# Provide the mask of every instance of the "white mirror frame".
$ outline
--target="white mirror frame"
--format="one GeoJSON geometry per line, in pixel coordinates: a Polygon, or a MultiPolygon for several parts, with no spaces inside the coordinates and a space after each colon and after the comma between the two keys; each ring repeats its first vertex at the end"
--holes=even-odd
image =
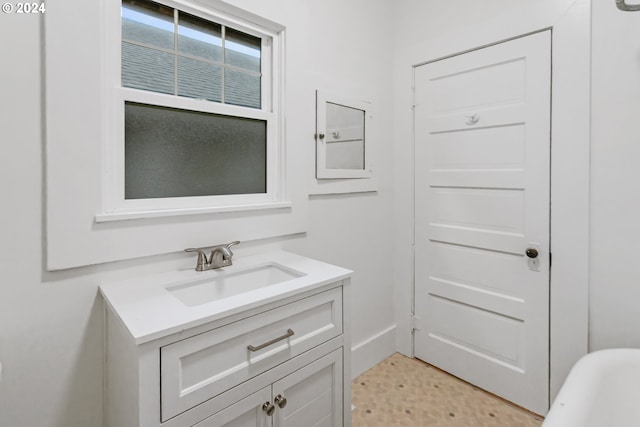
{"type": "Polygon", "coordinates": [[[366,102],[352,99],[324,91],[316,90],[316,131],[315,135],[316,143],[316,179],[364,179],[373,178],[371,148],[370,138],[367,134],[371,117],[371,104],[366,102]],[[365,122],[364,123],[364,169],[330,169],[326,167],[327,155],[326,151],[327,143],[327,117],[326,106],[327,102],[336,104],[355,109],[364,111],[365,122]]]}

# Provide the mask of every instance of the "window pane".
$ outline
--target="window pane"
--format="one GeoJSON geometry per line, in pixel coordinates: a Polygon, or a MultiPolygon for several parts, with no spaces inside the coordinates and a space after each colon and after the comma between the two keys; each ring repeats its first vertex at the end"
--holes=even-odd
{"type": "Polygon", "coordinates": [[[261,39],[226,27],[225,32],[225,64],[231,65],[237,67],[256,72],[260,72],[261,50],[261,39]]]}
{"type": "Polygon", "coordinates": [[[196,17],[180,12],[179,16],[178,39],[178,51],[181,53],[196,56],[218,62],[222,62],[222,50],[221,25],[196,17]]]}
{"type": "Polygon", "coordinates": [[[174,49],[174,26],[173,9],[156,3],[142,0],[123,0],[122,5],[122,39],[147,45],[168,49],[174,49]]]}
{"type": "Polygon", "coordinates": [[[127,102],[125,106],[125,198],[129,199],[266,193],[266,121],[187,111],[127,102]]]}
{"type": "Polygon", "coordinates": [[[188,58],[178,57],[178,95],[183,96],[220,102],[222,93],[222,67],[206,62],[188,58]]]}
{"type": "Polygon", "coordinates": [[[238,105],[256,108],[261,108],[261,99],[260,76],[245,73],[225,68],[225,90],[224,103],[238,105]]]}
{"type": "Polygon", "coordinates": [[[174,94],[174,66],[175,56],[171,54],[153,49],[140,46],[126,42],[122,42],[122,86],[127,87],[152,91],[156,92],[174,94]]]}

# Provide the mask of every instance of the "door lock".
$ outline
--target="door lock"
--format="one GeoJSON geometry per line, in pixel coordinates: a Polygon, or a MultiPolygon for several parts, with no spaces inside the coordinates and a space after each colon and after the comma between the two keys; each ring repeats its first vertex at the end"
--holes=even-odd
{"type": "Polygon", "coordinates": [[[540,263],[539,258],[539,250],[537,245],[531,245],[525,250],[525,254],[527,257],[528,268],[533,271],[539,271],[539,267],[540,263]]]}

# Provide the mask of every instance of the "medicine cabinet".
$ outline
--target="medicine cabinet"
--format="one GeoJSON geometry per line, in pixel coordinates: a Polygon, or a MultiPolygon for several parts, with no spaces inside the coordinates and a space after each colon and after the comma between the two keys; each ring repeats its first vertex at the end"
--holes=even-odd
{"type": "Polygon", "coordinates": [[[367,135],[368,123],[371,118],[370,110],[371,104],[316,90],[316,179],[364,179],[372,177],[369,136],[367,135]]]}

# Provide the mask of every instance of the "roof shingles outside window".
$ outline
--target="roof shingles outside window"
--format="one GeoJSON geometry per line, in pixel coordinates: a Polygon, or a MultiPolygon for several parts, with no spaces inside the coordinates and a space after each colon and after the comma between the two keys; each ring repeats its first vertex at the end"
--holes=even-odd
{"type": "MultiPolygon", "coordinates": [[[[175,33],[169,30],[122,17],[122,86],[126,87],[176,95],[256,108],[261,108],[260,39],[231,29],[227,29],[226,48],[201,40],[180,34],[178,43],[179,51],[175,50],[175,33]]],[[[211,38],[215,37],[215,29],[220,25],[210,22],[213,36],[206,34],[211,38]]],[[[188,28],[191,20],[189,16],[185,21],[188,28]]]]}

